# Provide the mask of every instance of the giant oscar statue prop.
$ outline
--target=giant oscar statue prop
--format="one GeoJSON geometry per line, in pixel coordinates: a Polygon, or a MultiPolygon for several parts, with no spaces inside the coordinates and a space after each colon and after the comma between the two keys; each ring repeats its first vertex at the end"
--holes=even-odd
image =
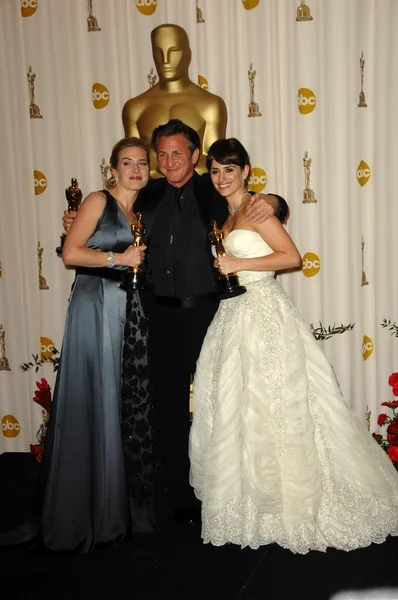
{"type": "MultiPolygon", "coordinates": [[[[236,274],[230,273],[226,275],[219,273],[219,280],[221,292],[217,295],[219,299],[228,299],[242,294],[246,292],[246,287],[240,285],[238,277],[236,274]]],[[[217,228],[217,224],[214,219],[212,222],[212,229],[209,235],[209,239],[212,245],[214,246],[217,257],[224,256],[226,252],[223,244],[224,240],[224,235],[223,231],[217,228]]]]}
{"type": "MultiPolygon", "coordinates": [[[[128,275],[126,279],[124,284],[120,286],[125,289],[129,288],[135,290],[140,290],[144,288],[144,275],[142,270],[140,266],[137,266],[128,268],[128,275]]],[[[142,222],[142,213],[137,212],[136,217],[136,221],[131,224],[131,229],[133,237],[133,246],[137,247],[143,244],[143,237],[146,231],[143,223],[142,222]]]]}
{"type": "MultiPolygon", "coordinates": [[[[207,91],[192,82],[189,78],[188,70],[191,59],[191,51],[187,34],[182,27],[172,24],[164,24],[155,28],[151,33],[152,50],[159,81],[140,95],[127,101],[123,107],[122,118],[126,137],[133,136],[139,137],[149,146],[154,128],[174,118],[178,118],[198,132],[201,142],[201,157],[195,169],[200,174],[206,172],[206,158],[208,150],[212,143],[218,139],[225,137],[227,118],[227,111],[223,99],[207,91]]],[[[160,177],[161,173],[157,169],[157,159],[152,149],[150,158],[151,168],[151,177],[160,177]]]]}
{"type": "MultiPolygon", "coordinates": [[[[76,178],[71,178],[71,185],[65,189],[65,195],[67,200],[68,206],[68,211],[76,212],[79,208],[82,200],[82,192],[80,189],[76,178]]],[[[62,250],[67,233],[64,231],[61,236],[61,244],[56,248],[56,252],[59,256],[62,255],[62,250]]]]}

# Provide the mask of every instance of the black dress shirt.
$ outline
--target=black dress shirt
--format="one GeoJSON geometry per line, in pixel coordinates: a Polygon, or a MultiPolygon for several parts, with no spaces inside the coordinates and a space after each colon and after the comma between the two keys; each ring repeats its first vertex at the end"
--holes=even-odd
{"type": "Polygon", "coordinates": [[[195,180],[193,176],[183,187],[177,188],[166,182],[165,189],[152,231],[149,247],[149,260],[151,267],[155,295],[171,297],[186,297],[195,296],[217,291],[217,272],[213,265],[208,235],[210,231],[210,223],[205,223],[198,206],[198,201],[195,195],[195,180]],[[183,257],[183,285],[184,293],[179,293],[175,270],[176,256],[183,257]],[[173,213],[176,209],[177,203],[180,211],[181,225],[177,232],[173,213]]]}

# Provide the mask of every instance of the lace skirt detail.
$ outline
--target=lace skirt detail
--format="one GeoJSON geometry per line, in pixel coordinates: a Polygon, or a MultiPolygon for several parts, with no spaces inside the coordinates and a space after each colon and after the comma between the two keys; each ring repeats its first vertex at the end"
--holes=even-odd
{"type": "Polygon", "coordinates": [[[223,301],[207,333],[197,367],[194,385],[194,416],[190,439],[191,483],[202,502],[203,540],[218,545],[229,542],[254,548],[274,542],[295,552],[304,553],[313,550],[325,551],[328,546],[348,550],[382,542],[388,534],[398,535],[398,476],[390,460],[343,400],[333,370],[315,339],[279,283],[271,277],[262,281],[246,282],[247,294],[223,301]]]}

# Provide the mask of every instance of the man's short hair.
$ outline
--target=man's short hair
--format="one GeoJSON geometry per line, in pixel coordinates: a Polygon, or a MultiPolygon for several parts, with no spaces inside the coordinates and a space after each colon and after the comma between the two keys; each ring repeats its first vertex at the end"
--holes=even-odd
{"type": "Polygon", "coordinates": [[[195,130],[178,119],[171,119],[165,124],[160,125],[153,130],[151,144],[153,149],[157,153],[158,142],[161,137],[169,137],[177,135],[181,135],[185,137],[187,141],[189,149],[193,153],[196,149],[200,149],[200,138],[198,134],[195,130]]]}

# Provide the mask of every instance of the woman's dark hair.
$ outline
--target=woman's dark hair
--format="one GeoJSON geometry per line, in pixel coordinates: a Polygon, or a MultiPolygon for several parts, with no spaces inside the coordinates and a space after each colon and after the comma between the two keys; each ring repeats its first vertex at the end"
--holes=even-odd
{"type": "Polygon", "coordinates": [[[206,166],[209,171],[213,160],[214,160],[223,165],[233,164],[239,166],[243,169],[247,165],[251,167],[249,155],[243,145],[235,138],[230,138],[228,139],[219,139],[210,146],[206,161],[206,166]]]}
{"type": "Polygon", "coordinates": [[[135,137],[126,137],[117,142],[113,147],[110,158],[110,166],[115,169],[117,168],[119,161],[119,155],[122,150],[126,148],[133,147],[137,147],[142,149],[146,152],[146,156],[149,164],[150,161],[149,156],[149,152],[147,147],[143,141],[139,138],[135,137]]]}
{"type": "Polygon", "coordinates": [[[200,149],[200,138],[198,134],[194,129],[177,119],[173,119],[166,123],[155,128],[152,134],[151,144],[153,149],[157,153],[158,142],[161,137],[169,137],[177,135],[181,135],[185,137],[187,141],[188,147],[192,154],[196,149],[200,149]]]}

